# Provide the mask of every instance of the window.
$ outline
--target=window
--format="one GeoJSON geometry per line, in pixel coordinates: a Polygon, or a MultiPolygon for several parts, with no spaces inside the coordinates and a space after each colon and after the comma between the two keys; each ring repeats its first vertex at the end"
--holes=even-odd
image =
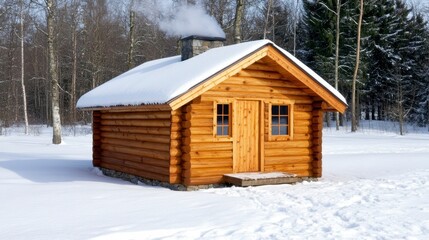
{"type": "Polygon", "coordinates": [[[217,104],[216,124],[216,135],[219,136],[230,136],[231,127],[230,126],[230,104],[217,104]]]}
{"type": "Polygon", "coordinates": [[[271,105],[271,135],[274,136],[285,136],[289,135],[289,128],[290,124],[289,117],[289,106],[287,105],[271,105]]]}

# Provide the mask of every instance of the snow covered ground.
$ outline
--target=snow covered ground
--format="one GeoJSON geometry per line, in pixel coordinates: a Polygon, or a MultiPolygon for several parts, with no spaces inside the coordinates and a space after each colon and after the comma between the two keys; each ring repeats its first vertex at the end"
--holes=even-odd
{"type": "Polygon", "coordinates": [[[0,239],[314,239],[429,239],[429,134],[409,134],[403,137],[392,133],[368,131],[353,134],[329,129],[324,132],[324,176],[319,182],[304,182],[299,184],[241,188],[208,189],[195,192],[178,192],[158,187],[131,184],[124,181],[103,176],[91,166],[91,135],[64,137],[64,144],[57,146],[51,144],[50,129],[38,129],[36,135],[27,136],[11,131],[5,136],[0,136],[0,239]]]}

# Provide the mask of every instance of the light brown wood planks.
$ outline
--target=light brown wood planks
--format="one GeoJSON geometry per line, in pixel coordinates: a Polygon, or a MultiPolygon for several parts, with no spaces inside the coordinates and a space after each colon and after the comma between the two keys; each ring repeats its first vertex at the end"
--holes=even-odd
{"type": "Polygon", "coordinates": [[[147,178],[168,182],[173,178],[177,183],[177,175],[180,175],[181,168],[179,159],[181,155],[180,145],[177,140],[170,140],[173,138],[181,138],[177,134],[173,134],[171,129],[180,129],[180,124],[177,116],[172,117],[172,110],[164,111],[154,108],[155,111],[117,111],[110,109],[107,111],[98,111],[98,138],[97,147],[99,150],[100,162],[99,166],[147,178]]]}

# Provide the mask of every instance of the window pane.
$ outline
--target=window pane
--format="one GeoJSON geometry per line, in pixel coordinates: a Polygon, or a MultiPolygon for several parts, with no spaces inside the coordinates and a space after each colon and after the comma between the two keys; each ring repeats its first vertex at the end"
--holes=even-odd
{"type": "Polygon", "coordinates": [[[217,116],[217,125],[222,125],[222,116],[217,116]]]}
{"type": "Polygon", "coordinates": [[[223,124],[225,125],[229,125],[229,116],[223,116],[223,124]]]}
{"type": "Polygon", "coordinates": [[[217,126],[217,135],[222,135],[222,126],[217,126]]]}
{"type": "Polygon", "coordinates": [[[287,122],[288,118],[289,117],[283,116],[281,116],[280,119],[280,124],[288,124],[288,120],[287,122]]]}
{"type": "Polygon", "coordinates": [[[278,115],[279,113],[279,106],[277,105],[272,105],[272,115],[278,115]]]}
{"type": "Polygon", "coordinates": [[[272,135],[279,135],[279,130],[278,126],[272,126],[272,135]]]}
{"type": "Polygon", "coordinates": [[[287,126],[282,126],[284,125],[280,126],[280,135],[287,135],[288,134],[287,131],[287,126]]]}
{"type": "Polygon", "coordinates": [[[280,106],[280,114],[283,115],[288,115],[288,106],[280,106]]]}
{"type": "Polygon", "coordinates": [[[279,117],[277,116],[272,116],[272,125],[278,125],[279,123],[279,117]]]}
{"type": "Polygon", "coordinates": [[[229,127],[227,126],[226,125],[223,129],[223,135],[228,136],[229,134],[229,127]]]}
{"type": "Polygon", "coordinates": [[[217,113],[218,115],[222,114],[222,104],[217,104],[217,113]]]}
{"type": "Polygon", "coordinates": [[[228,104],[224,104],[223,107],[224,109],[223,114],[228,115],[229,113],[229,105],[228,104]]]}

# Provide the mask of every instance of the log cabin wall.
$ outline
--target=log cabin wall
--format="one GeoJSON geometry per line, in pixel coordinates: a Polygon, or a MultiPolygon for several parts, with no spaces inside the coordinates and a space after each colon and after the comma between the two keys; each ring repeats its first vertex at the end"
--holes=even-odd
{"type": "Polygon", "coordinates": [[[179,161],[173,161],[180,153],[176,151],[170,151],[173,142],[170,140],[173,127],[177,128],[177,123],[171,123],[172,119],[171,111],[125,111],[104,110],[94,112],[94,128],[96,131],[94,135],[94,149],[94,165],[150,179],[158,180],[164,182],[176,182],[181,179],[170,175],[171,172],[175,173],[179,171],[179,161]]]}
{"type": "Polygon", "coordinates": [[[191,185],[221,183],[224,174],[233,172],[234,150],[234,132],[231,139],[220,139],[215,137],[213,128],[215,111],[214,110],[215,103],[234,103],[237,99],[244,100],[257,100],[261,102],[261,113],[263,113],[263,124],[260,128],[263,133],[259,151],[260,155],[260,171],[283,171],[303,176],[313,176],[313,151],[317,148],[313,148],[313,129],[320,130],[313,127],[313,98],[304,91],[304,86],[299,86],[290,81],[282,79],[281,75],[263,62],[258,62],[241,71],[203,94],[197,99],[183,107],[184,120],[182,124],[183,142],[182,153],[183,168],[182,175],[185,185],[191,185]],[[293,102],[292,125],[293,137],[285,140],[273,140],[269,138],[269,112],[270,103],[277,103],[282,101],[293,102]]]}
{"type": "Polygon", "coordinates": [[[213,101],[207,101],[201,102],[199,98],[182,108],[184,117],[182,124],[183,130],[182,161],[183,173],[182,171],[183,183],[186,185],[196,185],[218,183],[222,183],[223,174],[232,172],[232,162],[233,158],[232,147],[232,141],[215,141],[213,134],[213,121],[214,105],[213,101]]]}

